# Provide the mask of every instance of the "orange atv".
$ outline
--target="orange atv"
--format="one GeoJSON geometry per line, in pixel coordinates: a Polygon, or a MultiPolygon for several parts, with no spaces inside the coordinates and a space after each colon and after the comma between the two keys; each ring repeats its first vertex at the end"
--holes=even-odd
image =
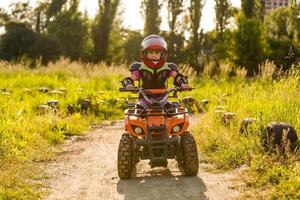
{"type": "Polygon", "coordinates": [[[167,109],[163,104],[168,98],[171,93],[173,93],[172,97],[178,99],[177,92],[187,90],[177,87],[166,90],[167,89],[144,89],[135,87],[131,89],[121,88],[120,92],[130,92],[137,93],[150,103],[147,107],[140,108],[134,104],[126,104],[129,108],[125,110],[125,132],[120,140],[118,151],[118,174],[121,179],[130,179],[135,168],[140,159],[150,159],[151,168],[156,167],[167,167],[168,162],[167,159],[176,159],[180,170],[186,175],[191,176],[197,176],[199,166],[197,148],[193,135],[187,130],[189,125],[189,116],[186,108],[180,106],[177,101],[177,105],[167,109]],[[162,95],[161,100],[159,100],[147,96],[153,93],[162,95]]]}

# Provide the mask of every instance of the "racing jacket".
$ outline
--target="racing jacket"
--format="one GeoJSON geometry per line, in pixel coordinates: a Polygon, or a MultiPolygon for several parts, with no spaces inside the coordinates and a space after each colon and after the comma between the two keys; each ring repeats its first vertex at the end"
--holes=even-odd
{"type": "Polygon", "coordinates": [[[145,89],[163,89],[167,87],[167,81],[168,79],[171,75],[173,71],[178,72],[178,68],[176,64],[172,63],[165,63],[162,67],[155,69],[148,67],[142,62],[135,62],[130,66],[130,70],[132,74],[133,74],[138,78],[139,82],[139,87],[141,87],[145,89]]]}

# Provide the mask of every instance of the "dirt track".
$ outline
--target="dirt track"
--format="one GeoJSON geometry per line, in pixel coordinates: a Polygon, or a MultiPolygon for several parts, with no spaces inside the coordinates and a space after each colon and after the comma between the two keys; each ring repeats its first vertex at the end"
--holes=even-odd
{"type": "MultiPolygon", "coordinates": [[[[200,164],[200,169],[197,177],[182,177],[174,162],[170,160],[168,168],[159,168],[151,169],[147,161],[143,161],[138,164],[136,178],[129,180],[119,180],[117,172],[117,156],[118,142],[123,131],[123,125],[121,120],[110,125],[105,125],[87,134],[83,137],[73,138],[64,145],[63,150],[57,160],[49,163],[45,165],[45,173],[49,178],[44,181],[47,193],[45,199],[57,200],[61,199],[68,200],[74,199],[79,200],[83,199],[128,200],[156,200],[160,199],[167,200],[180,200],[186,199],[191,200],[218,199],[222,200],[235,198],[239,195],[239,191],[230,189],[238,184],[232,179],[236,179],[234,172],[228,173],[218,174],[207,172],[205,164],[200,164]]],[[[198,121],[198,117],[193,117],[192,122],[198,121]]]]}

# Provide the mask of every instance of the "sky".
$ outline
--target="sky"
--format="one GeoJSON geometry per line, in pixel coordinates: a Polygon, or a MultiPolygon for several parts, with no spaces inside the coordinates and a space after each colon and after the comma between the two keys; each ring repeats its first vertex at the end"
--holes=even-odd
{"type": "MultiPolygon", "coordinates": [[[[138,30],[142,30],[144,25],[144,21],[140,12],[141,0],[121,0],[122,5],[124,8],[124,12],[122,17],[123,21],[123,25],[127,28],[138,30]]],[[[215,0],[204,0],[206,1],[205,5],[203,9],[203,15],[201,23],[201,27],[206,31],[209,31],[215,28],[215,14],[214,10],[215,0]]],[[[80,0],[79,10],[83,11],[87,8],[88,14],[91,18],[94,17],[97,12],[98,6],[98,0],[80,0]]],[[[7,9],[11,3],[20,2],[25,2],[29,1],[33,6],[41,0],[0,0],[0,7],[6,9],[7,9]]],[[[161,14],[162,20],[161,29],[166,30],[168,29],[166,8],[164,8],[161,14]]],[[[240,8],[241,0],[231,0],[233,6],[240,8]]]]}

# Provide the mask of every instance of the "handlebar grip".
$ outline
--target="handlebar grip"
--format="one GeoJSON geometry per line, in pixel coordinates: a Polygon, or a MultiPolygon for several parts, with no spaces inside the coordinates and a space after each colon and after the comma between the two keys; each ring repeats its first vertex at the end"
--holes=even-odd
{"type": "Polygon", "coordinates": [[[190,91],[196,88],[191,87],[189,88],[181,88],[181,87],[176,90],[178,91],[190,91]]]}
{"type": "Polygon", "coordinates": [[[186,88],[185,90],[190,91],[196,88],[191,87],[190,88],[186,88]]]}
{"type": "Polygon", "coordinates": [[[136,87],[132,88],[129,88],[131,89],[125,88],[119,88],[119,91],[122,92],[137,92],[140,90],[136,87]]]}

